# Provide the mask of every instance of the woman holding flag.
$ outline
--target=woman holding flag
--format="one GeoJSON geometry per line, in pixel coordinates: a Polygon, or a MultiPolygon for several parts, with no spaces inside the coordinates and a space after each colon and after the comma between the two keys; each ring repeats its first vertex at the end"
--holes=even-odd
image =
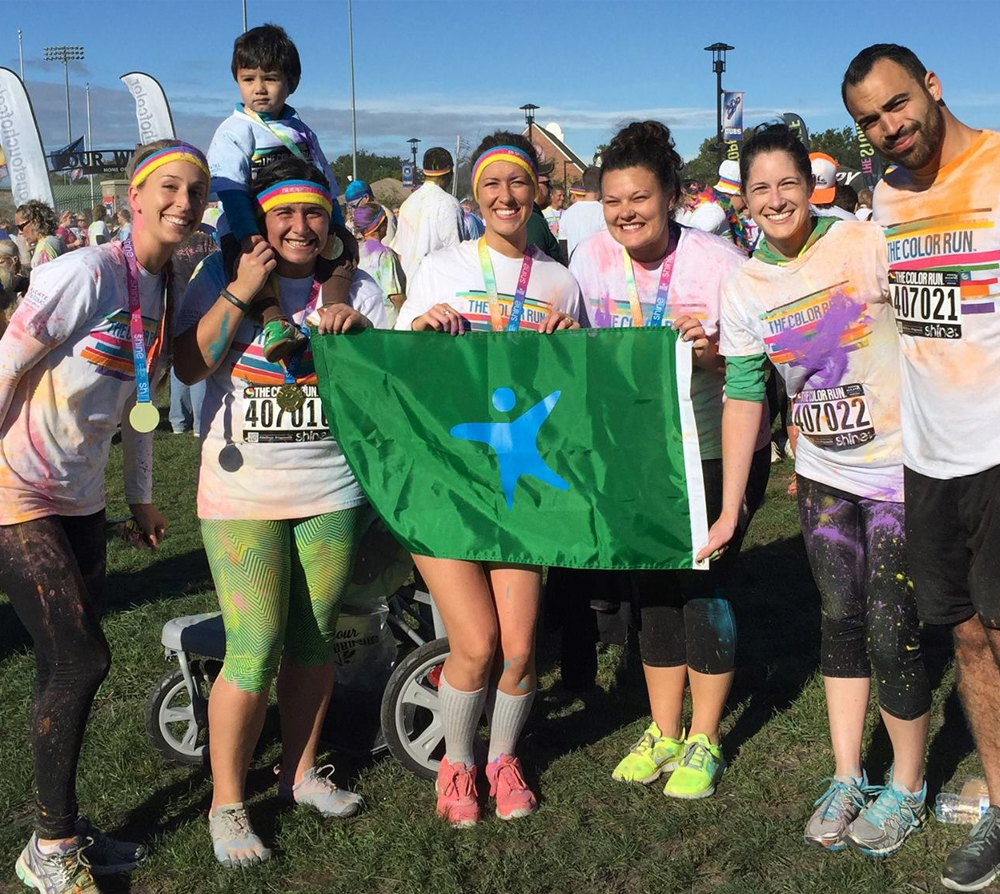
{"type": "Polygon", "coordinates": [[[91,873],[120,872],[134,867],[144,856],[143,847],[109,839],[78,813],[75,782],[78,758],[93,697],[109,670],[110,652],[100,625],[106,552],[104,475],[111,442],[121,420],[126,498],[148,544],[155,547],[164,535],[167,520],[151,505],[152,433],[160,418],[149,393],[170,315],[170,255],[198,227],[208,194],[210,172],[201,151],[172,139],[139,148],[129,166],[129,202],[135,222],[132,238],[124,243],[81,249],[34,270],[29,289],[0,342],[0,584],[33,639],[37,669],[31,727],[37,797],[34,834],[17,861],[16,871],[25,884],[47,894],[92,894],[98,890],[91,873]]]}
{"type": "MultiPolygon", "coordinates": [[[[541,571],[536,567],[414,556],[415,563],[433,595],[446,628],[451,650],[440,679],[439,695],[446,749],[437,777],[437,813],[456,826],[478,822],[476,731],[485,707],[490,721],[490,739],[485,774],[501,820],[525,816],[537,810],[537,799],[524,780],[514,749],[535,697],[535,630],[540,603],[541,571]]],[[[482,210],[486,231],[482,238],[427,255],[409,286],[395,329],[463,335],[472,331],[534,331],[544,334],[578,326],[579,290],[571,275],[556,261],[528,245],[526,230],[538,181],[538,160],[534,147],[520,135],[499,131],[484,139],[474,154],[473,193],[482,210]]]]}
{"type": "Polygon", "coordinates": [[[368,275],[356,272],[347,303],[322,307],[317,265],[330,230],[332,200],[325,176],[309,162],[289,157],[265,167],[253,186],[263,240],[241,257],[231,280],[219,252],[206,260],[185,293],[174,346],[177,378],[189,385],[207,379],[200,429],[202,442],[197,511],[225,625],[227,658],[209,699],[210,747],[214,789],[209,824],[215,856],[224,866],[247,866],[270,858],[271,852],[253,830],[243,802],[246,777],[263,724],[272,679],[276,676],[283,745],[279,776],[279,797],[313,807],[329,818],[350,816],[361,808],[361,796],[338,788],[331,779],[332,767],[316,768],[319,734],[334,684],[333,641],[340,604],[361,535],[366,500],[327,427],[318,395],[307,322],[316,324],[320,333],[338,334],[385,322],[381,292],[368,275]],[[269,279],[273,282],[283,315],[304,333],[301,347],[279,366],[264,358],[264,328],[252,308],[269,279]]]}
{"type": "MultiPolygon", "coordinates": [[[[721,424],[724,365],[717,348],[720,293],[725,277],[741,266],[746,256],[725,239],[671,222],[681,191],[681,163],[668,128],[655,121],[632,123],[617,134],[603,155],[601,190],[606,229],[579,245],[569,267],[579,282],[590,321],[594,327],[672,326],[693,346],[694,360],[690,389],[701,455],[708,518],[715,518],[722,499],[721,424]]],[[[640,616],[640,646],[653,722],[612,773],[615,780],[647,784],[670,772],[663,794],[692,800],[712,795],[725,767],[718,729],[733,676],[736,641],[736,623],[724,588],[735,549],[703,570],[633,572],[632,588],[640,616]],[[686,684],[690,686],[694,713],[685,733],[682,711],[686,684]]],[[[768,436],[765,429],[757,435],[754,480],[746,504],[750,516],[762,497],[769,468],[768,436]]]]}

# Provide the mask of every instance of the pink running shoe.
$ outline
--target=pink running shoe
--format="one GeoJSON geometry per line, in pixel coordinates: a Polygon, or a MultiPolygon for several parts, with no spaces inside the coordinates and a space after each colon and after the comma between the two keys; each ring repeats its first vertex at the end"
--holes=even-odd
{"type": "Polygon", "coordinates": [[[496,797],[496,815],[503,820],[519,818],[533,814],[538,808],[537,799],[524,780],[518,758],[505,754],[486,765],[486,775],[490,785],[490,796],[496,797]]]}
{"type": "Polygon", "coordinates": [[[453,825],[459,827],[471,826],[479,822],[480,812],[475,782],[476,772],[475,766],[468,768],[462,763],[450,764],[445,756],[439,766],[436,784],[437,798],[437,813],[453,825]]]}

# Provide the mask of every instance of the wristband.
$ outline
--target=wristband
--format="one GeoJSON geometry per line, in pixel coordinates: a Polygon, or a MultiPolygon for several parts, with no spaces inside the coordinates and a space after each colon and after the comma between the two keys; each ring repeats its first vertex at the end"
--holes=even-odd
{"type": "Polygon", "coordinates": [[[249,312],[250,308],[250,304],[241,300],[234,295],[227,289],[223,288],[220,293],[220,297],[222,297],[240,310],[245,313],[249,312]]]}

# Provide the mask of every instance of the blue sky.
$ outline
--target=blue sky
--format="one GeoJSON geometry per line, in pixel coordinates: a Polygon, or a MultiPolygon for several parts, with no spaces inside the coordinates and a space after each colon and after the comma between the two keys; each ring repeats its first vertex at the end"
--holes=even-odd
{"type": "MultiPolygon", "coordinates": [[[[378,153],[408,155],[408,137],[453,148],[459,133],[472,145],[494,128],[522,126],[521,104],[534,102],[540,124],[559,122],[571,147],[586,160],[613,135],[617,123],[639,117],[655,117],[671,126],[680,152],[689,157],[715,128],[715,81],[706,45],[722,40],[736,47],[729,55],[724,87],[744,91],[747,123],[796,110],[813,131],[850,123],[839,99],[839,78],[854,52],[871,42],[892,41],[907,44],[941,77],[946,101],[960,118],[973,126],[1000,128],[1000,87],[982,77],[991,72],[1000,25],[1000,3],[877,0],[829,2],[680,2],[633,0],[396,0],[353,0],[358,146],[378,153]]],[[[23,0],[5,3],[0,32],[0,64],[18,71],[17,28],[23,31],[25,79],[48,152],[67,142],[62,64],[42,62],[44,45],[83,44],[87,59],[69,66],[74,137],[85,128],[84,83],[90,81],[95,149],[129,146],[137,139],[133,102],[118,76],[133,69],[147,71],[164,84],[180,136],[204,147],[238,96],[229,68],[232,41],[242,29],[241,0],[74,0],[23,0]]],[[[351,150],[347,0],[248,0],[249,27],[271,20],[284,26],[298,45],[303,62],[302,84],[290,100],[318,133],[330,158],[351,150]]]]}

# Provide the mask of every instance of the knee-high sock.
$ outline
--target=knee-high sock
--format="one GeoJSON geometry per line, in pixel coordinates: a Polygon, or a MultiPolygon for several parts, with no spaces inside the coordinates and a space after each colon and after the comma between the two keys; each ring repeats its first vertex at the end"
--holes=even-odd
{"type": "Polygon", "coordinates": [[[473,743],[479,721],[482,715],[487,691],[485,687],[475,691],[468,692],[455,689],[448,682],[442,672],[438,691],[446,748],[446,755],[450,763],[464,763],[468,768],[474,764],[473,743]]]}
{"type": "Polygon", "coordinates": [[[535,690],[514,697],[496,689],[494,705],[491,718],[488,760],[492,761],[504,754],[513,755],[519,737],[531,710],[535,695],[535,690]]]}

